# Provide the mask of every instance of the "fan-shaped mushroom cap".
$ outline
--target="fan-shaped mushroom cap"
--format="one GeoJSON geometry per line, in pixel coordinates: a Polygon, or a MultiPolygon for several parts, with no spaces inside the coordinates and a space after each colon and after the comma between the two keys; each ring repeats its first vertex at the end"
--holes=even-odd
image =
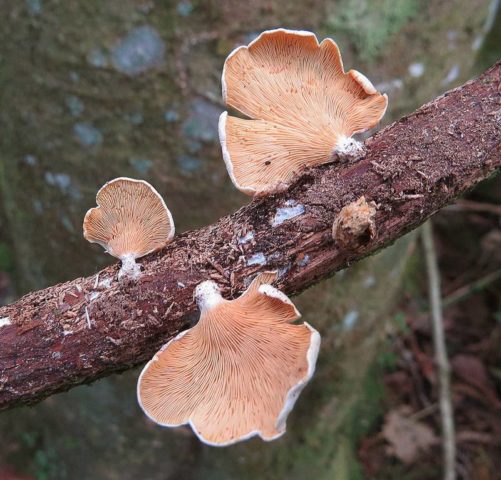
{"type": "Polygon", "coordinates": [[[226,111],[220,116],[219,131],[224,159],[231,178],[237,188],[250,195],[274,192],[290,182],[296,173],[307,167],[332,161],[337,155],[344,156],[359,150],[360,146],[349,143],[352,134],[364,131],[376,125],[383,116],[387,106],[387,96],[379,93],[365,76],[353,69],[345,74],[339,50],[335,42],[328,38],[319,43],[312,32],[278,29],[264,32],[247,46],[236,48],[225,61],[222,79],[223,100],[229,105],[251,119],[245,119],[229,116],[226,111]]]}
{"type": "Polygon", "coordinates": [[[139,378],[137,391],[139,404],[148,417],[160,425],[172,427],[189,424],[202,442],[215,446],[225,446],[258,435],[265,440],[273,440],[285,432],[286,418],[301,391],[313,374],[318,353],[320,338],[319,333],[306,323],[299,325],[290,324],[301,315],[285,295],[269,284],[276,276],[272,273],[265,273],[258,276],[240,298],[232,301],[223,300],[214,281],[204,282],[197,287],[196,296],[201,312],[200,320],[196,326],[180,334],[164,346],[144,368],[139,378]]]}
{"type": "Polygon", "coordinates": [[[136,259],[158,250],[167,244],[174,237],[175,229],[172,216],[161,196],[150,184],[144,181],[121,177],[105,184],[97,193],[96,200],[98,207],[90,209],[85,216],[83,224],[84,236],[89,242],[100,244],[110,254],[122,260],[124,265],[134,265],[136,259]]]}

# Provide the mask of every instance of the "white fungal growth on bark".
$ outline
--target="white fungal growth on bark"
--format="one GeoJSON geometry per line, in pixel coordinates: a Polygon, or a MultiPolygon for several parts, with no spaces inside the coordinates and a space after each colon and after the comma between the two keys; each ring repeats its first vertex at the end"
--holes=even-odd
{"type": "Polygon", "coordinates": [[[254,239],[254,232],[252,231],[250,231],[245,234],[245,235],[238,238],[238,242],[241,246],[242,245],[246,243],[249,242],[254,239]]]}
{"type": "Polygon", "coordinates": [[[360,158],[364,155],[365,151],[364,144],[356,140],[351,137],[341,137],[338,141],[332,152],[333,158],[338,158],[343,161],[349,161],[356,160],[360,158]]]}
{"type": "Polygon", "coordinates": [[[127,254],[122,257],[121,258],[122,265],[118,275],[119,280],[125,276],[136,280],[140,276],[141,270],[140,265],[136,263],[135,256],[131,254],[127,254]]]}
{"type": "Polygon", "coordinates": [[[258,252],[247,259],[247,265],[250,266],[255,265],[259,265],[264,266],[266,263],[266,259],[265,255],[261,252],[258,252]]]}
{"type": "Polygon", "coordinates": [[[106,289],[110,288],[112,284],[112,279],[110,276],[99,281],[98,286],[99,288],[106,289]]]}
{"type": "Polygon", "coordinates": [[[297,204],[297,202],[288,200],[285,205],[287,206],[277,208],[276,213],[274,217],[272,222],[272,226],[275,227],[280,225],[286,221],[296,217],[304,214],[306,208],[301,204],[297,204]]]}
{"type": "Polygon", "coordinates": [[[0,319],[0,327],[2,327],[7,326],[12,324],[10,317],[3,317],[1,318],[0,319]]]}

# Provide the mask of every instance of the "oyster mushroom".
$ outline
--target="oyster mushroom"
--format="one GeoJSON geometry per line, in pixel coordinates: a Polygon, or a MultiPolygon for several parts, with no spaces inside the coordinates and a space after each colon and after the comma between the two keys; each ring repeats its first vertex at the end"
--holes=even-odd
{"type": "Polygon", "coordinates": [[[306,168],[340,159],[358,158],[363,151],[362,145],[352,138],[353,134],[362,132],[376,125],[384,114],[387,106],[387,96],[380,94],[366,77],[356,70],[344,71],[340,52],[335,42],[328,38],[319,43],[312,32],[278,29],[264,32],[247,46],[237,48],[226,58],[222,78],[222,95],[226,104],[249,118],[241,119],[222,112],[219,122],[219,135],[227,170],[235,186],[247,195],[261,195],[279,191],[286,187],[297,174],[306,168]]]}
{"type": "Polygon", "coordinates": [[[195,295],[201,312],[200,320],[195,327],[181,333],[162,348],[144,368],[139,378],[137,389],[138,402],[147,416],[159,425],[173,427],[189,424],[202,442],[215,446],[225,446],[257,435],[267,441],[279,438],[286,430],[286,419],[301,391],[314,373],[320,340],[319,333],[306,323],[295,325],[290,323],[300,318],[300,314],[286,295],[270,285],[276,274],[268,272],[258,276],[240,297],[231,301],[223,299],[216,284],[211,281],[202,282],[196,289],[195,295]]]}
{"type": "Polygon", "coordinates": [[[90,243],[98,243],[111,255],[121,260],[122,264],[118,277],[128,276],[136,279],[140,272],[140,266],[136,263],[137,259],[160,249],[173,239],[175,229],[172,216],[161,196],[150,184],[145,181],[121,177],[106,183],[97,193],[96,198],[97,207],[91,209],[86,213],[83,224],[83,235],[90,243]]]}

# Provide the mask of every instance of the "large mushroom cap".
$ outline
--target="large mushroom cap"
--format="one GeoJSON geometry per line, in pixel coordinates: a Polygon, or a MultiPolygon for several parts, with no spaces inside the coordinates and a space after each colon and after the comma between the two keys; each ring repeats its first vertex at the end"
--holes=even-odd
{"type": "Polygon", "coordinates": [[[148,182],[121,177],[105,184],[97,193],[96,200],[98,207],[90,209],[85,216],[83,226],[84,236],[89,242],[101,244],[111,255],[121,259],[130,257],[134,259],[139,258],[160,249],[173,238],[175,230],[172,216],[158,192],[148,182]]]}
{"type": "Polygon", "coordinates": [[[225,112],[221,115],[219,129],[224,158],[233,183],[243,192],[251,195],[276,191],[280,186],[289,182],[295,174],[306,167],[329,162],[351,135],[372,128],[382,118],[387,106],[387,97],[379,93],[365,76],[353,69],[345,74],[339,50],[335,42],[328,38],[319,44],[315,35],[309,32],[278,29],[264,32],[246,47],[239,47],[229,55],[225,63],[222,80],[224,102],[251,119],[243,119],[231,116],[225,112]]]}
{"type": "Polygon", "coordinates": [[[172,427],[189,423],[197,435],[204,443],[216,446],[225,446],[258,435],[265,440],[272,440],[284,434],[286,418],[301,391],[313,374],[320,342],[320,334],[307,324],[297,325],[290,324],[301,316],[287,297],[268,283],[273,280],[274,274],[265,273],[257,277],[242,296],[232,301],[223,300],[214,282],[204,282],[197,287],[196,296],[202,311],[199,323],[191,329],[183,332],[164,346],[144,368],[138,381],[138,401],[147,416],[159,425],[172,427]]]}

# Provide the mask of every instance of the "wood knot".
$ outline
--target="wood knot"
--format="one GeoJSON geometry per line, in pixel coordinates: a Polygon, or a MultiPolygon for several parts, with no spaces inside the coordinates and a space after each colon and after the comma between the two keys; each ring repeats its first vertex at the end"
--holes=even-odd
{"type": "Polygon", "coordinates": [[[375,214],[376,216],[376,206],[375,202],[366,202],[364,195],[357,200],[343,207],[333,222],[332,232],[332,236],[336,244],[346,249],[355,250],[366,244],[375,237],[376,233],[375,214]]]}

